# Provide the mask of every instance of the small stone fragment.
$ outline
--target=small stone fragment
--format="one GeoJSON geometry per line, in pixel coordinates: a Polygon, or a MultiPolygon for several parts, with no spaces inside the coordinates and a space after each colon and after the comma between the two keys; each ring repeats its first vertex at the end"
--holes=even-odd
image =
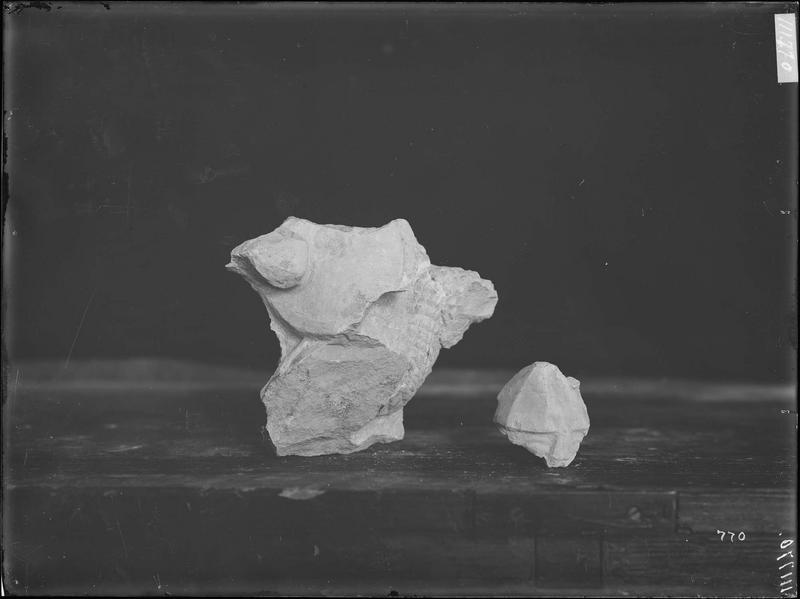
{"type": "Polygon", "coordinates": [[[377,229],[318,224],[291,217],[273,232],[245,242],[234,249],[227,268],[243,276],[263,300],[281,347],[281,360],[275,372],[260,394],[267,410],[267,430],[279,455],[314,455],[355,452],[378,442],[392,442],[403,438],[403,408],[429,374],[441,348],[456,345],[471,324],[491,317],[498,297],[491,282],[474,272],[457,268],[432,266],[423,247],[418,243],[407,221],[399,219],[377,229]]]}
{"type": "Polygon", "coordinates": [[[503,388],[498,395],[498,406],[493,420],[512,443],[523,446],[532,453],[545,459],[548,467],[566,467],[574,460],[581,442],[587,433],[590,425],[587,410],[580,393],[580,382],[572,377],[565,377],[555,365],[545,362],[536,362],[519,371],[503,388]]]}

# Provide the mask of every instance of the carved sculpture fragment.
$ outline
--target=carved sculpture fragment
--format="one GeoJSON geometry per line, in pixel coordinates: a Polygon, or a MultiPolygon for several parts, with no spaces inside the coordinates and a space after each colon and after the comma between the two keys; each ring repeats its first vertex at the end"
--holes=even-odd
{"type": "Polygon", "coordinates": [[[403,439],[403,409],[430,372],[440,350],[455,345],[471,324],[491,317],[498,297],[491,282],[468,270],[431,265],[424,248],[417,241],[408,222],[399,218],[378,229],[318,224],[292,216],[273,232],[242,243],[233,250],[227,268],[243,276],[263,300],[281,347],[280,365],[260,393],[267,412],[267,430],[279,455],[316,455],[360,451],[375,443],[403,439]]]}

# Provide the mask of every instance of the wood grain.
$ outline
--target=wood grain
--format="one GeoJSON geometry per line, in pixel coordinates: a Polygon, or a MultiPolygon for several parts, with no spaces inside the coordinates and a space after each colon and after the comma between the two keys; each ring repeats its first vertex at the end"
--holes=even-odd
{"type": "MultiPolygon", "coordinates": [[[[281,594],[291,590],[440,594],[570,594],[678,594],[694,589],[698,595],[777,594],[774,567],[778,535],[795,535],[796,440],[794,403],[755,393],[750,401],[692,401],[682,387],[674,397],[640,399],[632,393],[584,393],[592,424],[578,457],[569,468],[548,470],[542,461],[506,441],[491,425],[495,397],[487,392],[419,395],[406,408],[406,439],[347,456],[277,457],[262,430],[264,414],[256,393],[239,387],[147,389],[27,385],[24,381],[9,392],[4,415],[6,577],[15,593],[126,593],[135,592],[281,594]],[[713,532],[719,528],[746,532],[748,542],[725,546],[713,532]]],[[[464,376],[481,388],[479,374],[464,376]]]]}

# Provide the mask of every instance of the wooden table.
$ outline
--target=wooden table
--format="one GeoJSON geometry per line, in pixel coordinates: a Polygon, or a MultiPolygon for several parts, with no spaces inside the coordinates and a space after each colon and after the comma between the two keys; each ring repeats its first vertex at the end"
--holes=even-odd
{"type": "Polygon", "coordinates": [[[406,439],[347,456],[277,457],[263,432],[264,414],[256,392],[265,375],[218,376],[211,370],[185,370],[183,380],[155,377],[148,367],[96,380],[28,374],[22,366],[8,369],[4,423],[4,537],[6,585],[20,594],[186,594],[540,595],[779,596],[779,575],[795,568],[778,569],[781,541],[796,539],[796,411],[793,388],[613,381],[584,382],[583,390],[592,426],[575,462],[566,469],[547,469],[543,461],[509,442],[492,426],[496,390],[512,373],[436,372],[406,408],[406,439]]]}

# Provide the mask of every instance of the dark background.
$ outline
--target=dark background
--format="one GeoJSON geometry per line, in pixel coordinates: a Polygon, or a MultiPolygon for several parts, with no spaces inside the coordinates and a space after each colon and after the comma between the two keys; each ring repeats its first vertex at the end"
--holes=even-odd
{"type": "Polygon", "coordinates": [[[474,269],[494,282],[500,299],[493,319],[473,327],[458,346],[441,354],[439,365],[519,368],[536,360],[552,361],[572,376],[623,375],[786,381],[794,378],[797,156],[797,84],[777,84],[772,13],[796,11],[796,5],[598,5],[322,7],[119,4],[38,8],[5,7],[5,97],[9,195],[4,233],[5,347],[11,359],[164,356],[271,369],[279,351],[260,300],[240,278],[223,270],[231,248],[246,239],[268,232],[290,214],[323,223],[378,226],[400,216],[408,220],[434,263],[474,269]]]}

